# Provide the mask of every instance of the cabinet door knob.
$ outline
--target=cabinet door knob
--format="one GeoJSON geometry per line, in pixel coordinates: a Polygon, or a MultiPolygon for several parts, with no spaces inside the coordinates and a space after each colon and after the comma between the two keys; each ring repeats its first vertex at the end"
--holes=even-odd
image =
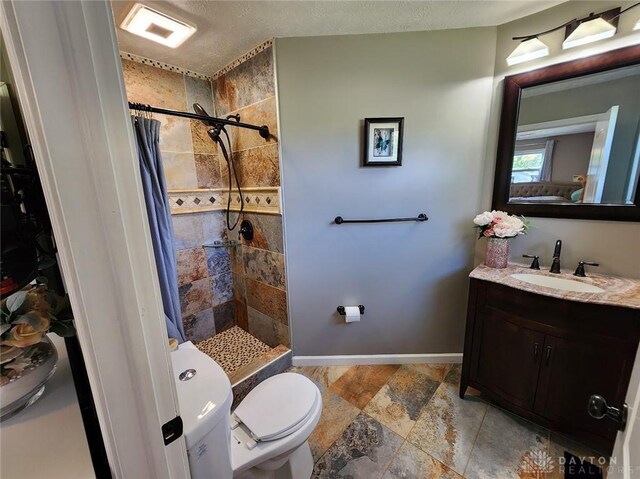
{"type": "Polygon", "coordinates": [[[592,395],[589,400],[588,408],[588,412],[590,416],[596,419],[601,419],[606,417],[614,421],[617,425],[620,431],[624,431],[626,425],[628,413],[628,407],[626,403],[622,404],[622,408],[618,408],[608,405],[606,401],[602,396],[596,395],[592,395]]]}
{"type": "Polygon", "coordinates": [[[539,350],[540,344],[536,342],[535,344],[534,342],[534,352],[533,350],[534,356],[534,363],[538,362],[537,361],[539,350]]]}

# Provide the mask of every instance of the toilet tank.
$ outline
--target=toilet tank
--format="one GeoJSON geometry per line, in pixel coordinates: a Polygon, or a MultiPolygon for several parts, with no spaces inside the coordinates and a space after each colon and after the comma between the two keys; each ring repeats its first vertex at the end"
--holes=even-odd
{"type": "Polygon", "coordinates": [[[232,479],[230,448],[230,410],[232,402],[232,389],[228,378],[220,366],[211,358],[197,349],[191,342],[180,344],[179,349],[171,353],[175,383],[177,388],[179,406],[187,448],[192,479],[232,479]]]}

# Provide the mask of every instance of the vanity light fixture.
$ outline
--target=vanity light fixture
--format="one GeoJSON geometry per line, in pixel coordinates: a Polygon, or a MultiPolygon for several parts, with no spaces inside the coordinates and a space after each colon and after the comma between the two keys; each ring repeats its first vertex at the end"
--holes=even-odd
{"type": "Polygon", "coordinates": [[[547,56],[549,55],[549,47],[541,41],[536,36],[522,41],[514,51],[508,56],[506,60],[509,66],[529,61],[535,59],[547,56]]]}
{"type": "Polygon", "coordinates": [[[176,19],[144,5],[140,3],[136,3],[125,18],[120,27],[129,32],[175,49],[196,32],[197,28],[182,21],[176,19]]]}
{"type": "Polygon", "coordinates": [[[579,25],[566,38],[562,44],[562,49],[567,49],[583,45],[611,37],[616,33],[617,27],[602,18],[602,16],[592,14],[591,16],[579,21],[579,25]]]}
{"type": "MultiPolygon", "coordinates": [[[[576,18],[554,28],[534,34],[513,37],[512,39],[522,41],[506,59],[509,66],[543,57],[549,55],[549,47],[538,38],[565,28],[565,39],[562,44],[563,49],[572,48],[614,36],[617,30],[618,20],[621,15],[627,11],[640,5],[639,1],[623,10],[619,7],[596,14],[592,13],[586,17],[580,19],[576,18]]],[[[640,30],[640,19],[635,24],[633,30],[640,30]]]]}

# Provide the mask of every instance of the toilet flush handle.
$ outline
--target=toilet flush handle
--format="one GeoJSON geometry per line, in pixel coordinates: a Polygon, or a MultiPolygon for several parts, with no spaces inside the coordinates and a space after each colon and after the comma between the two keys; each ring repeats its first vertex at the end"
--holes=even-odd
{"type": "Polygon", "coordinates": [[[178,377],[180,381],[186,381],[191,379],[196,375],[197,371],[194,369],[188,369],[184,371],[178,376],[178,377]]]}

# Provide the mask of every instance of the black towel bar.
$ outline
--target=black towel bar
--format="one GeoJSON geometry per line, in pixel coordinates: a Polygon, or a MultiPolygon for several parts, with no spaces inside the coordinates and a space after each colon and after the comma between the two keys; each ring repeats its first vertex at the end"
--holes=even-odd
{"type": "Polygon", "coordinates": [[[334,219],[334,223],[339,225],[346,223],[374,223],[397,222],[405,222],[410,221],[423,222],[428,220],[428,217],[423,212],[416,217],[410,218],[393,218],[371,219],[366,219],[348,220],[344,219],[340,216],[338,216],[334,219]]]}

